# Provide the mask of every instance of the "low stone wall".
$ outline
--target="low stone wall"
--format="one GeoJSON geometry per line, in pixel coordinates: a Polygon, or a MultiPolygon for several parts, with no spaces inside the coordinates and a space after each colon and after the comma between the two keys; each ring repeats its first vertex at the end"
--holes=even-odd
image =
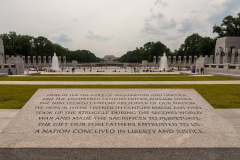
{"type": "Polygon", "coordinates": [[[0,77],[7,77],[9,75],[5,73],[0,73],[0,77]]]}
{"type": "Polygon", "coordinates": [[[238,64],[231,64],[228,63],[224,64],[205,64],[204,69],[204,74],[208,74],[212,75],[217,74],[227,74],[240,75],[240,65],[238,64]]]}
{"type": "Polygon", "coordinates": [[[240,79],[240,75],[230,74],[224,74],[216,73],[218,74],[213,74],[213,76],[219,77],[232,78],[236,79],[240,79]]]}
{"type": "Polygon", "coordinates": [[[1,74],[5,74],[8,75],[8,70],[10,66],[12,74],[13,75],[17,75],[18,72],[17,71],[16,65],[14,64],[1,64],[0,67],[0,72],[1,74]]]}

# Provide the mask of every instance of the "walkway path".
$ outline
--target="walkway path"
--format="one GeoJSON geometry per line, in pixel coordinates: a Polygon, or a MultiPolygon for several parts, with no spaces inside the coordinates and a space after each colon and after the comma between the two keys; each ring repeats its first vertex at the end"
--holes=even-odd
{"type": "Polygon", "coordinates": [[[172,85],[191,84],[240,84],[240,81],[236,81],[238,80],[234,81],[0,81],[0,84],[5,84],[24,85],[172,85]]]}

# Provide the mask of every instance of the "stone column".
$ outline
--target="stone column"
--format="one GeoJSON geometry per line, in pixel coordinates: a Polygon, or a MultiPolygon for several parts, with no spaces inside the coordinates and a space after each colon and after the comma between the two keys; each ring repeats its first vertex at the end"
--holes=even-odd
{"type": "Polygon", "coordinates": [[[66,56],[63,56],[63,63],[65,67],[66,65],[66,56]]]}
{"type": "Polygon", "coordinates": [[[30,65],[31,65],[31,57],[29,56],[27,56],[27,64],[30,65]]]}
{"type": "Polygon", "coordinates": [[[61,56],[58,56],[59,66],[61,65],[61,56]]]}
{"type": "Polygon", "coordinates": [[[43,56],[43,63],[45,67],[46,65],[46,56],[43,56]]]}
{"type": "Polygon", "coordinates": [[[192,62],[192,56],[189,56],[189,66],[191,66],[192,62]]]}
{"type": "Polygon", "coordinates": [[[236,62],[236,49],[234,47],[232,50],[231,60],[231,64],[235,64],[236,62]]]}
{"type": "Polygon", "coordinates": [[[156,65],[156,56],[154,56],[153,59],[153,64],[155,68],[156,65]]]}
{"type": "Polygon", "coordinates": [[[26,61],[25,56],[22,56],[22,58],[25,65],[26,61]]]}
{"type": "Polygon", "coordinates": [[[230,62],[229,61],[229,54],[228,56],[229,52],[229,48],[226,48],[225,52],[225,56],[223,56],[223,64],[226,63],[230,62]]]}
{"type": "Polygon", "coordinates": [[[51,60],[52,62],[51,56],[48,56],[48,62],[51,67],[51,62],[52,64],[51,60]]]}
{"type": "Polygon", "coordinates": [[[181,63],[181,56],[178,56],[178,64],[180,67],[181,63]]]}
{"type": "Polygon", "coordinates": [[[6,55],[6,63],[8,63],[9,55],[6,55]]]}
{"type": "Polygon", "coordinates": [[[158,64],[160,67],[161,56],[158,56],[158,64]]]}
{"type": "Polygon", "coordinates": [[[38,66],[40,66],[42,62],[42,60],[41,56],[38,56],[38,66]]]}
{"type": "Polygon", "coordinates": [[[213,55],[210,55],[211,61],[211,63],[214,63],[213,59],[213,55]]]}
{"type": "Polygon", "coordinates": [[[194,56],[194,65],[196,65],[197,57],[198,56],[194,56]]]}
{"type": "Polygon", "coordinates": [[[240,49],[238,49],[237,55],[236,58],[239,65],[240,63],[240,49]]]}
{"type": "Polygon", "coordinates": [[[33,56],[33,66],[36,67],[36,56],[33,56]]]}
{"type": "Polygon", "coordinates": [[[168,65],[171,66],[171,56],[168,56],[168,65]]]}
{"type": "Polygon", "coordinates": [[[173,66],[176,66],[176,56],[173,56],[173,66]]]}
{"type": "Polygon", "coordinates": [[[215,63],[218,64],[222,64],[223,63],[223,59],[224,53],[222,48],[217,48],[216,52],[215,53],[215,63]]]}
{"type": "Polygon", "coordinates": [[[185,55],[183,58],[183,65],[186,66],[186,62],[187,58],[185,55]]]}

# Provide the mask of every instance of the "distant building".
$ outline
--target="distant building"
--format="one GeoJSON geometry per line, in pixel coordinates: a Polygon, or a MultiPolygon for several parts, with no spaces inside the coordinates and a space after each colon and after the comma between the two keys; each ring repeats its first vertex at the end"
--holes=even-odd
{"type": "Polygon", "coordinates": [[[105,62],[109,63],[114,61],[115,59],[114,55],[105,55],[103,59],[104,59],[105,62]]]}

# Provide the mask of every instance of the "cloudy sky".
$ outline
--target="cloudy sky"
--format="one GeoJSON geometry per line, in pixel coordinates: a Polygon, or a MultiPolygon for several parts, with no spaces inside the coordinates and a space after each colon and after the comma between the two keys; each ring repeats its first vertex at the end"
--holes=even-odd
{"type": "Polygon", "coordinates": [[[58,43],[71,50],[84,49],[89,50],[99,57],[103,57],[105,55],[112,54],[119,57],[128,51],[144,45],[146,42],[153,41],[153,42],[160,41],[169,47],[173,51],[178,48],[184,41],[186,37],[194,33],[198,33],[203,36],[215,37],[217,35],[212,33],[212,28],[215,24],[219,25],[224,17],[232,14],[235,18],[240,11],[240,0],[0,0],[0,34],[15,31],[17,34],[37,36],[43,36],[55,43],[58,43]]]}

